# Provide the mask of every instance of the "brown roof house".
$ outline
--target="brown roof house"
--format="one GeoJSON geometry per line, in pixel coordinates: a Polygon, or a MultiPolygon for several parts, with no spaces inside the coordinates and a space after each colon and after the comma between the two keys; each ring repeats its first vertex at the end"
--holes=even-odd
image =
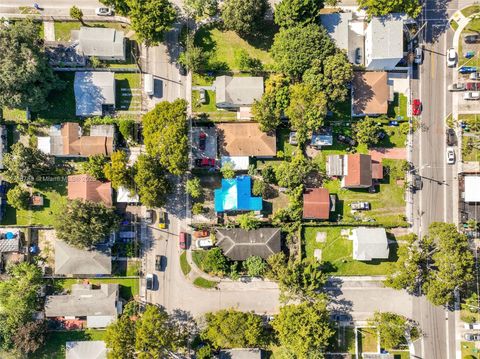
{"type": "Polygon", "coordinates": [[[303,219],[309,219],[328,220],[330,215],[331,203],[328,189],[322,188],[314,188],[312,189],[306,189],[306,190],[303,196],[303,219]]]}
{"type": "Polygon", "coordinates": [[[276,156],[276,135],[271,133],[266,133],[261,131],[258,123],[248,122],[250,123],[224,123],[216,125],[222,165],[228,162],[233,164],[235,170],[244,170],[248,169],[249,157],[270,158],[276,156]]]}
{"type": "Polygon", "coordinates": [[[113,125],[96,125],[91,127],[91,136],[82,136],[82,132],[78,123],[68,122],[63,124],[51,126],[48,137],[38,137],[38,149],[45,153],[56,156],[75,157],[86,157],[94,155],[101,154],[108,156],[112,154],[114,147],[114,139],[113,135],[114,131],[113,125]]]}
{"type": "Polygon", "coordinates": [[[352,116],[377,116],[387,114],[388,110],[388,102],[390,98],[390,88],[387,81],[387,72],[380,71],[382,72],[355,72],[352,84],[352,116]]]}
{"type": "Polygon", "coordinates": [[[383,166],[379,163],[372,160],[370,155],[362,154],[339,155],[328,156],[327,161],[327,175],[332,176],[342,177],[341,184],[342,188],[366,188],[371,187],[373,183],[372,179],[383,179],[383,166]]]}
{"type": "Polygon", "coordinates": [[[86,174],[81,174],[79,175],[74,175],[68,176],[68,199],[80,199],[86,201],[90,201],[98,203],[102,203],[108,206],[112,206],[112,188],[110,182],[101,182],[86,174]]]}

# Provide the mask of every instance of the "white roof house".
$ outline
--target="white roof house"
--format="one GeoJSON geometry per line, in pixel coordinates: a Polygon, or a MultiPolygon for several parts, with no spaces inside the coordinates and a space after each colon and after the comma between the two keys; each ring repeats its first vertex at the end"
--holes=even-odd
{"type": "Polygon", "coordinates": [[[81,27],[78,33],[78,42],[79,40],[78,52],[84,56],[95,57],[101,60],[108,60],[125,61],[125,39],[124,32],[111,28],[85,27],[81,27]]]}
{"type": "Polygon", "coordinates": [[[373,259],[387,259],[389,255],[388,239],[384,228],[374,228],[360,227],[352,230],[352,233],[348,239],[353,240],[353,259],[361,261],[369,261],[373,259]]]}
{"type": "Polygon", "coordinates": [[[403,30],[404,20],[400,15],[396,14],[382,17],[373,17],[367,27],[365,35],[365,65],[367,70],[393,70],[403,57],[403,30]]]}
{"type": "Polygon", "coordinates": [[[480,202],[480,176],[475,176],[471,175],[469,176],[465,176],[464,179],[465,183],[464,200],[466,202],[480,202]]]}
{"type": "Polygon", "coordinates": [[[66,346],[65,359],[107,359],[107,350],[106,345],[104,341],[66,341],[66,346]]]}
{"type": "Polygon", "coordinates": [[[254,101],[260,99],[264,92],[263,77],[242,77],[220,76],[215,79],[214,85],[216,96],[216,106],[220,108],[239,108],[253,105],[254,101]]]}
{"type": "Polygon", "coordinates": [[[86,72],[75,72],[74,89],[76,105],[76,115],[84,117],[93,116],[99,116],[103,115],[105,105],[115,107],[115,80],[113,72],[107,72],[90,71],[86,72]]]}

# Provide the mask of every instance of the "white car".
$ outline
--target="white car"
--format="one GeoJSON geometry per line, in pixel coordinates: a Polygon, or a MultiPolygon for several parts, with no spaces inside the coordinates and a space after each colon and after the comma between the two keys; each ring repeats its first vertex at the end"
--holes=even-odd
{"type": "Polygon", "coordinates": [[[457,59],[457,54],[454,48],[449,48],[451,49],[448,49],[446,57],[447,57],[447,66],[449,67],[453,67],[456,65],[457,59]]]}
{"type": "Polygon", "coordinates": [[[417,47],[415,50],[415,57],[414,62],[417,64],[421,64],[423,59],[423,51],[421,47],[417,47]]]}
{"type": "Polygon", "coordinates": [[[447,147],[446,156],[447,160],[447,164],[454,164],[455,162],[455,153],[453,148],[451,147],[447,147]]]}
{"type": "Polygon", "coordinates": [[[478,72],[473,72],[475,73],[472,73],[469,75],[469,79],[474,80],[480,80],[480,73],[478,72]]]}
{"type": "Polygon", "coordinates": [[[474,92],[466,92],[463,97],[465,101],[466,100],[479,100],[480,98],[480,92],[476,91],[474,92]]]}
{"type": "Polygon", "coordinates": [[[113,14],[113,10],[111,8],[105,7],[100,7],[95,9],[95,12],[97,16],[112,16],[113,14]]]}
{"type": "Polygon", "coordinates": [[[213,245],[213,243],[211,239],[209,238],[200,238],[202,239],[198,239],[196,242],[197,247],[201,249],[207,248],[211,248],[213,245]]]}

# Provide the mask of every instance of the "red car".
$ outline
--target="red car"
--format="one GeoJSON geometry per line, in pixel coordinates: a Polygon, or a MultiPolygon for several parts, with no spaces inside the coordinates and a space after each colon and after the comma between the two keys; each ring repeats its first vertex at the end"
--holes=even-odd
{"type": "Polygon", "coordinates": [[[470,82],[466,83],[466,90],[469,91],[476,91],[480,90],[480,83],[476,82],[470,82]]]}
{"type": "Polygon", "coordinates": [[[209,158],[204,158],[200,159],[196,159],[195,162],[195,166],[200,167],[215,167],[215,159],[209,158]]]}
{"type": "Polygon", "coordinates": [[[180,248],[184,250],[187,249],[187,234],[184,232],[180,232],[179,235],[179,242],[180,248]]]}
{"type": "Polygon", "coordinates": [[[421,114],[422,109],[422,105],[420,100],[418,99],[414,99],[412,103],[412,114],[415,116],[417,116],[421,114]]]}
{"type": "Polygon", "coordinates": [[[200,132],[199,137],[199,149],[202,151],[204,151],[206,146],[206,134],[204,132],[200,132]]]}

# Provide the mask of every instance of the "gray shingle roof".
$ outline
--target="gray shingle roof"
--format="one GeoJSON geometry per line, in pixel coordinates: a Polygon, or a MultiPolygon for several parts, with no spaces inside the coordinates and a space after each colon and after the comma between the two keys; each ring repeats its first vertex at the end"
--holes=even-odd
{"type": "Polygon", "coordinates": [[[245,260],[251,256],[259,256],[262,258],[266,259],[271,255],[280,252],[281,248],[281,232],[279,228],[264,228],[248,231],[238,228],[231,229],[218,229],[216,233],[217,244],[223,251],[226,256],[233,260],[245,260]]]}
{"type": "Polygon", "coordinates": [[[263,77],[242,77],[220,76],[216,78],[214,83],[216,96],[216,104],[220,107],[236,107],[252,105],[254,101],[260,99],[264,91],[263,84],[263,77]]]}
{"type": "Polygon", "coordinates": [[[89,250],[84,250],[73,247],[62,241],[58,240],[55,243],[55,274],[68,275],[88,275],[111,274],[111,257],[109,251],[89,250]]]}
{"type": "Polygon", "coordinates": [[[75,72],[74,89],[76,104],[76,115],[81,116],[102,115],[102,105],[115,105],[115,81],[113,72],[96,72],[89,71],[85,72],[75,72]]]}
{"type": "Polygon", "coordinates": [[[107,350],[106,345],[104,341],[70,341],[66,343],[66,359],[107,359],[107,350]]]}
{"type": "Polygon", "coordinates": [[[100,58],[113,58],[124,59],[125,55],[124,32],[111,28],[81,27],[79,31],[79,52],[83,53],[86,56],[94,56],[100,58]]]}
{"type": "Polygon", "coordinates": [[[375,259],[387,259],[389,255],[388,239],[387,238],[385,228],[372,228],[360,227],[353,229],[351,238],[353,239],[353,259],[357,260],[368,261],[375,259]]]}

